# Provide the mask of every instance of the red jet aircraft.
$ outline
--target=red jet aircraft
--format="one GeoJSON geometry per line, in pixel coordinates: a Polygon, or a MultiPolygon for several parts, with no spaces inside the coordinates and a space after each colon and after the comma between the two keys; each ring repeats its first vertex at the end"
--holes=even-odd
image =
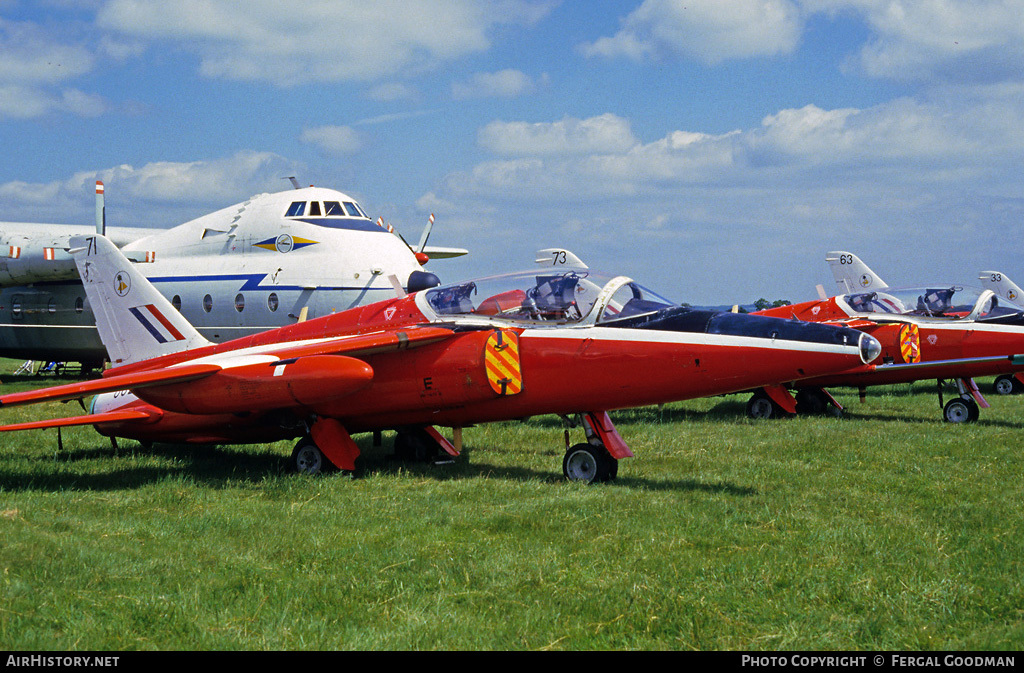
{"type": "Polygon", "coordinates": [[[619,459],[633,455],[608,417],[607,410],[715,395],[864,367],[881,351],[877,340],[862,332],[844,327],[686,308],[673,304],[624,277],[605,276],[581,266],[555,267],[435,288],[216,345],[206,342],[105,237],[91,236],[72,240],[72,250],[112,364],[102,379],[1,396],[0,407],[97,395],[91,415],[6,426],[3,431],[92,424],[104,435],[151,441],[251,443],[301,436],[292,456],[297,470],[314,473],[331,466],[351,471],[360,452],[351,434],[396,429],[396,453],[459,452],[463,426],[550,413],[581,418],[587,442],[567,447],[562,470],[570,480],[601,481],[615,477],[619,459]],[[434,425],[455,428],[453,443],[442,437],[434,425]]]}
{"type": "Polygon", "coordinates": [[[748,414],[758,419],[786,413],[819,413],[828,409],[843,409],[824,388],[838,386],[860,388],[863,397],[865,387],[930,379],[938,380],[940,405],[945,420],[951,422],[975,421],[979,416],[979,407],[988,407],[973,378],[1024,371],[1024,313],[1019,306],[1001,300],[992,291],[960,286],[934,286],[929,288],[893,289],[883,285],[883,289],[864,291],[760,311],[756,315],[782,317],[852,327],[876,337],[882,345],[881,363],[869,370],[807,378],[795,384],[796,399],[782,386],[767,387],[757,391],[748,403],[748,414]],[[943,380],[954,380],[959,395],[942,405],[942,384],[943,380]]]}

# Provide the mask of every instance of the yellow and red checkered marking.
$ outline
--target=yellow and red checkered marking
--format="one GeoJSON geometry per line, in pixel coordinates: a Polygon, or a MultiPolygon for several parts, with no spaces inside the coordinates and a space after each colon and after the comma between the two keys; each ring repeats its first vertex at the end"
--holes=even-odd
{"type": "Polygon", "coordinates": [[[500,330],[490,335],[486,342],[485,349],[485,366],[488,380],[493,390],[500,395],[514,395],[522,391],[522,377],[519,358],[518,336],[514,331],[500,330]]]}
{"type": "Polygon", "coordinates": [[[900,329],[900,350],[903,361],[907,363],[916,363],[921,361],[920,339],[918,326],[914,324],[905,324],[900,329]]]}

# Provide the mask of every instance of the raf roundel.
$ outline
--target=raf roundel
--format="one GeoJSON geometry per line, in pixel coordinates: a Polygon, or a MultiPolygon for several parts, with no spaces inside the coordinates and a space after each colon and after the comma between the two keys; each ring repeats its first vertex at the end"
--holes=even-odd
{"type": "Polygon", "coordinates": [[[116,293],[119,297],[123,297],[127,296],[131,288],[131,277],[124,271],[120,271],[115,275],[114,282],[114,288],[116,293]]]}

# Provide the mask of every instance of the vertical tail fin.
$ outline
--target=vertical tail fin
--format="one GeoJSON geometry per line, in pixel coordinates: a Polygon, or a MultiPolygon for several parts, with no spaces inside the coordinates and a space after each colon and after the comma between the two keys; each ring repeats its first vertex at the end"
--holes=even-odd
{"type": "Polygon", "coordinates": [[[826,260],[829,264],[841,294],[882,290],[889,286],[853,253],[840,251],[827,252],[826,260]]]}
{"type": "Polygon", "coordinates": [[[1024,303],[1024,291],[1004,274],[998,271],[982,271],[978,278],[986,289],[990,289],[998,295],[1016,304],[1021,305],[1024,303]]]}
{"type": "Polygon", "coordinates": [[[113,366],[125,365],[160,356],[192,349],[210,344],[195,329],[105,236],[73,236],[70,251],[74,258],[96,320],[98,331],[113,366]]]}

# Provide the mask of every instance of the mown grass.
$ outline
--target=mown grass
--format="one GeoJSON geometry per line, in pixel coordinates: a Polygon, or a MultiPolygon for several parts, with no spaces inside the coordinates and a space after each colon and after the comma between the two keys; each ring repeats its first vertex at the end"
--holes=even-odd
{"type": "MultiPolygon", "coordinates": [[[[976,424],[953,426],[941,422],[932,384],[873,390],[864,404],[840,392],[848,417],[753,422],[744,417],[745,396],[729,396],[613,413],[613,418],[638,457],[623,462],[616,483],[587,487],[561,478],[562,428],[555,416],[468,428],[463,458],[448,466],[407,465],[389,460],[390,435],[378,449],[365,437],[362,475],[307,478],[287,471],[291,442],[243,447],[140,446],[123,440],[117,450],[90,428],[63,431],[63,452],[53,431],[0,435],[0,648],[19,650],[541,649],[1019,649],[1024,643],[1024,523],[1019,435],[1024,425],[1024,397],[995,398],[976,424]]],[[[3,410],[1,422],[35,419],[38,408],[3,410]]],[[[54,415],[78,412],[59,403],[41,410],[54,415]]]]}

